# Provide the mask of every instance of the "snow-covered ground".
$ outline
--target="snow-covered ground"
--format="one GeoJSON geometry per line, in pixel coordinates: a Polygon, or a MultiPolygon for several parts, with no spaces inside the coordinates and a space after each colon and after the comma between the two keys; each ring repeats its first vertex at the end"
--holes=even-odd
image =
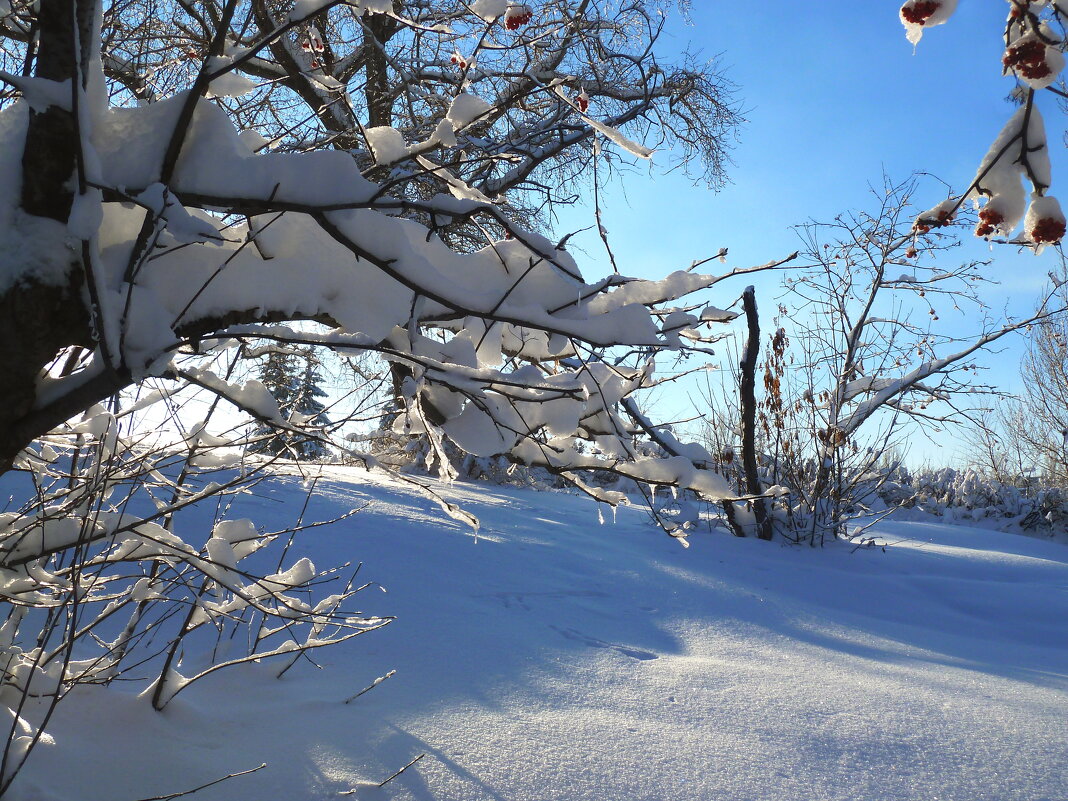
{"type": "MultiPolygon", "coordinates": [[[[262,665],[226,670],[189,687],[160,715],[130,690],[85,688],[61,704],[51,729],[57,744],[38,749],[10,794],[18,801],[131,801],[181,790],[266,762],[268,767],[193,795],[205,801],[320,801],[356,789],[349,797],[398,801],[729,801],[914,800],[1063,801],[1068,798],[1068,547],[992,531],[914,522],[883,523],[877,531],[891,544],[884,549],[799,548],[697,532],[688,551],[657,531],[636,508],[600,525],[594,503],[568,495],[462,484],[445,491],[483,521],[478,538],[404,485],[336,468],[319,484],[313,510],[322,517],[367,502],[368,508],[338,525],[305,532],[294,547],[318,563],[364,561],[361,575],[388,588],[359,595],[363,612],[398,616],[389,626],[317,654],[322,670],[303,663],[278,680],[262,665]],[[350,704],[343,701],[394,668],[397,674],[350,704]],[[427,756],[381,789],[373,786],[422,753],[427,756]]],[[[239,512],[269,526],[293,522],[303,499],[298,481],[281,478],[260,486],[239,512]]]]}

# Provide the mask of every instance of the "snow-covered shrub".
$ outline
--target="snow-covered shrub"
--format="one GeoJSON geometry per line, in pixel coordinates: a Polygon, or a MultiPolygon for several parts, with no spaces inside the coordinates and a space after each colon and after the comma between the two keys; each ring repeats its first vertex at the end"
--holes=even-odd
{"type": "MultiPolygon", "coordinates": [[[[910,201],[921,184],[915,179],[897,185],[887,181],[869,208],[843,214],[827,224],[811,223],[799,229],[808,268],[788,273],[772,332],[764,335],[763,386],[753,433],[761,486],[771,489],[780,533],[791,540],[813,542],[847,534],[849,519],[884,512],[891,497],[909,503],[903,483],[886,468],[885,460],[909,429],[966,421],[953,398],[972,389],[973,353],[1063,308],[1063,304],[1052,292],[1033,317],[1023,320],[986,318],[982,334],[964,339],[939,326],[939,305],[984,309],[978,289],[986,280],[977,262],[945,266],[955,242],[950,228],[918,230],[910,201]]],[[[720,434],[728,430],[737,440],[719,445],[744,461],[744,425],[731,411],[713,421],[720,434]]],[[[737,493],[759,495],[749,480],[735,482],[737,493]]],[[[956,491],[981,493],[982,487],[961,487],[956,491]]]]}
{"type": "MultiPolygon", "coordinates": [[[[202,400],[186,398],[187,411],[175,417],[174,410],[189,392],[168,390],[163,382],[153,391],[116,397],[50,433],[22,452],[3,489],[20,499],[0,513],[0,600],[6,608],[0,627],[0,703],[11,715],[0,760],[0,793],[10,783],[36,744],[49,739],[45,729],[57,703],[79,685],[137,682],[157,710],[192,683],[220,669],[249,662],[273,662],[280,675],[306,653],[352,638],[386,624],[386,619],[361,617],[352,607],[352,598],[368,585],[356,584],[356,571],[345,566],[316,566],[310,560],[287,555],[293,534],[316,521],[297,519],[291,528],[268,532],[233,511],[236,503],[265,479],[261,457],[245,456],[247,422],[218,412],[218,398],[199,422],[190,417],[202,400]]],[[[266,390],[252,381],[242,388],[247,397],[266,390]]]]}
{"type": "Polygon", "coordinates": [[[1018,527],[1023,530],[1049,533],[1065,531],[1068,520],[1068,493],[1063,488],[1045,485],[1036,479],[1021,475],[1008,481],[975,469],[945,468],[917,470],[910,474],[900,470],[880,491],[880,496],[887,505],[914,508],[936,516],[990,522],[1000,527],[1018,527]]]}

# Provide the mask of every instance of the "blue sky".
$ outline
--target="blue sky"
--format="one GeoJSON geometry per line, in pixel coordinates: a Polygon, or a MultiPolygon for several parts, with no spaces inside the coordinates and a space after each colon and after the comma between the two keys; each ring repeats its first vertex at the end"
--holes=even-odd
{"type": "MultiPolygon", "coordinates": [[[[1001,75],[1002,33],[1007,3],[964,0],[948,24],[928,30],[916,51],[905,38],[895,2],[864,0],[826,5],[824,10],[807,3],[693,3],[690,26],[673,17],[660,51],[694,50],[709,58],[716,56],[736,85],[746,118],[730,171],[731,184],[718,193],[694,186],[679,172],[665,175],[642,166],[609,189],[602,203],[621,272],[645,276],[657,276],[730,247],[730,266],[761,263],[796,250],[799,242],[790,227],[808,220],[826,220],[865,203],[869,185],[881,184],[883,173],[899,180],[918,170],[933,173],[959,191],[967,186],[985,152],[1013,110],[1005,99],[1015,82],[1001,75]]],[[[990,305],[1022,314],[1030,310],[1060,257],[1052,249],[1039,256],[974,240],[961,249],[961,258],[994,258],[985,274],[1001,283],[990,291],[990,305]]],[[[1053,195],[1068,179],[1063,140],[1065,121],[1051,95],[1040,98],[1053,154],[1053,195]]],[[[982,380],[995,380],[1010,389],[1018,385],[1019,341],[987,361],[994,368],[982,380]]],[[[589,236],[577,242],[587,250],[587,276],[608,270],[598,243],[589,236]]],[[[588,208],[561,217],[559,231],[590,225],[588,208]]],[[[764,308],[774,307],[778,278],[757,283],[764,308]]],[[[962,333],[975,327],[973,319],[943,315],[944,321],[962,333]]],[[[946,195],[931,182],[931,206],[946,195]]],[[[727,303],[742,289],[741,285],[724,290],[727,303]]],[[[916,443],[921,454],[934,453],[926,443],[916,443]]],[[[663,167],[667,157],[653,158],[663,167]]]]}

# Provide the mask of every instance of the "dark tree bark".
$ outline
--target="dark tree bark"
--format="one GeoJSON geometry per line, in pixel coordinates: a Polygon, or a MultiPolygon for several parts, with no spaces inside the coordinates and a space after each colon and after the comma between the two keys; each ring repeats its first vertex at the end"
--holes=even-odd
{"type": "Polygon", "coordinates": [[[736,513],[734,505],[735,501],[729,499],[722,502],[722,507],[729,526],[734,536],[742,538],[746,536],[744,528],[737,519],[736,513]]]}
{"type": "MultiPolygon", "coordinates": [[[[49,218],[65,223],[68,219],[73,198],[73,189],[69,184],[75,169],[77,146],[74,117],[71,110],[51,105],[43,111],[31,110],[26,143],[22,159],[23,173],[21,205],[28,214],[49,218]]],[[[34,76],[58,82],[75,79],[77,72],[75,33],[74,4],[63,0],[42,0],[38,19],[39,31],[39,47],[34,76]]]]}
{"type": "MultiPolygon", "coordinates": [[[[44,280],[28,275],[0,295],[0,360],[5,366],[5,379],[0,397],[0,471],[8,469],[20,449],[40,431],[28,436],[25,419],[33,416],[40,374],[64,349],[73,345],[93,347],[94,337],[85,297],[86,284],[79,254],[71,250],[66,281],[44,280]]],[[[30,111],[26,140],[22,157],[21,207],[25,213],[66,225],[73,201],[78,149],[76,119],[71,110],[51,106],[42,111],[30,111]]],[[[86,29],[92,13],[92,0],[41,0],[39,19],[39,43],[34,76],[55,81],[77,81],[79,64],[87,61],[76,49],[75,25],[86,29]]]]}
{"type": "MultiPolygon", "coordinates": [[[[756,455],[755,432],[756,405],[755,392],[755,377],[759,347],[760,332],[754,286],[748,286],[743,293],[743,306],[748,326],[748,337],[743,352],[740,367],[740,393],[742,432],[742,463],[747,493],[755,496],[762,495],[764,490],[759,477],[756,455]]],[[[752,500],[757,527],[757,537],[763,540],[772,540],[772,528],[763,497],[752,500]]]]}
{"type": "MultiPolygon", "coordinates": [[[[364,27],[363,46],[365,57],[365,96],[368,112],[368,123],[370,127],[391,126],[393,100],[389,89],[388,63],[384,49],[385,45],[397,31],[399,26],[396,21],[385,15],[367,15],[361,20],[364,27]]],[[[394,11],[401,11],[401,4],[394,1],[394,11]]]]}

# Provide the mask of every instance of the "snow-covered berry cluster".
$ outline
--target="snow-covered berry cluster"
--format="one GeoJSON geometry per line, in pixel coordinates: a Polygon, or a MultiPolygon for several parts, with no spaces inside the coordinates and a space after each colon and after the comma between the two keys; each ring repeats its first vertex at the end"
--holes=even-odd
{"type": "Polygon", "coordinates": [[[1032,240],[1038,244],[1045,243],[1057,243],[1062,239],[1066,231],[1066,227],[1064,218],[1056,219],[1047,217],[1040,220],[1029,230],[1029,235],[1032,240]]]}
{"type": "Polygon", "coordinates": [[[506,29],[512,31],[517,30],[530,22],[533,16],[532,10],[525,4],[515,4],[509,6],[504,15],[504,24],[506,29]]]}
{"type": "Polygon", "coordinates": [[[981,237],[988,238],[999,232],[1005,222],[1005,218],[1003,214],[990,204],[979,211],[979,221],[975,230],[975,235],[981,237]]]}
{"type": "Polygon", "coordinates": [[[918,234],[928,234],[931,229],[944,226],[952,222],[956,209],[959,204],[957,198],[949,198],[933,208],[918,215],[913,225],[913,231],[918,234]]]}
{"type": "Polygon", "coordinates": [[[313,26],[301,37],[301,47],[304,52],[322,53],[325,49],[325,45],[322,37],[317,28],[313,26]]]}
{"type": "Polygon", "coordinates": [[[1038,109],[1023,107],[1015,113],[992,144],[981,164],[969,195],[976,203],[983,202],[975,235],[982,237],[1009,237],[1027,215],[1021,240],[1040,245],[1058,241],[1063,235],[1063,218],[1056,200],[1045,195],[1051,181],[1051,170],[1044,123],[1038,109]],[[1030,184],[1030,207],[1026,185],[1030,184]],[[1058,220],[1062,230],[1058,234],[1058,220]]]}
{"type": "Polygon", "coordinates": [[[1059,243],[1066,233],[1066,220],[1058,201],[1052,195],[1033,198],[1025,220],[1024,227],[1026,236],[1037,245],[1054,244],[1059,243]]]}
{"type": "Polygon", "coordinates": [[[589,96],[585,89],[582,89],[579,94],[575,98],[575,102],[580,111],[584,113],[588,111],[590,100],[589,96]]]}
{"type": "Polygon", "coordinates": [[[907,38],[914,44],[918,43],[923,34],[924,29],[945,23],[955,10],[958,0],[907,0],[900,9],[900,18],[906,29],[907,38]]]}
{"type": "Polygon", "coordinates": [[[1053,83],[1065,65],[1064,57],[1057,45],[1057,40],[1051,35],[1041,35],[1033,31],[1024,34],[1011,43],[1004,54],[1002,61],[1005,71],[1011,72],[1034,89],[1042,89],[1053,83]]]}
{"type": "Polygon", "coordinates": [[[310,26],[306,32],[301,36],[300,41],[301,50],[313,56],[309,64],[312,69],[317,69],[322,66],[321,54],[325,51],[325,43],[323,37],[319,31],[315,26],[310,26]]]}
{"type": "Polygon", "coordinates": [[[1050,69],[1045,58],[1046,44],[1033,34],[1023,36],[1010,45],[1003,58],[1003,63],[1006,68],[1013,70],[1029,78],[1040,78],[1049,75],[1050,69]]]}
{"type": "MultiPolygon", "coordinates": [[[[950,198],[954,210],[964,200],[972,200],[978,209],[977,236],[1010,238],[1023,220],[1023,230],[1013,242],[1033,244],[1037,249],[1061,242],[1066,232],[1066,220],[1057,200],[1046,194],[1052,182],[1050,159],[1044,123],[1036,101],[1036,92],[1049,87],[1059,79],[1066,65],[1066,44],[1054,30],[1054,26],[1068,24],[1068,7],[1048,0],[1009,0],[1009,12],[1004,35],[1007,46],[1002,56],[1003,71],[1020,82],[1013,94],[1022,104],[994,140],[964,197],[950,198]]],[[[899,12],[910,42],[917,43],[925,28],[946,22],[955,9],[957,0],[906,0],[899,12]]],[[[920,235],[945,222],[938,213],[943,204],[917,217],[913,230],[920,235]]]]}
{"type": "Polygon", "coordinates": [[[924,25],[928,19],[932,17],[942,4],[938,0],[912,0],[901,7],[900,14],[902,19],[909,23],[919,25],[924,25]]]}
{"type": "Polygon", "coordinates": [[[464,56],[456,49],[450,59],[451,63],[456,66],[461,71],[465,71],[468,66],[468,62],[464,56]]]}

